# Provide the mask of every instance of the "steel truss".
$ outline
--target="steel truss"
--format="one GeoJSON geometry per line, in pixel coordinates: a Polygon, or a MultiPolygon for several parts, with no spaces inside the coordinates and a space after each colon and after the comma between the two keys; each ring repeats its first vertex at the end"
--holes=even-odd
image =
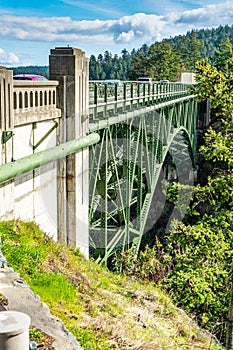
{"type": "Polygon", "coordinates": [[[102,262],[106,262],[109,257],[118,249],[123,250],[128,249],[133,243],[139,249],[142,238],[148,228],[147,224],[150,208],[156,203],[155,190],[165,166],[167,157],[171,159],[166,177],[173,177],[184,183],[192,185],[196,143],[197,114],[198,110],[197,105],[192,96],[188,98],[154,108],[146,109],[134,114],[125,113],[118,123],[112,118],[104,120],[102,124],[98,122],[98,129],[93,125],[92,129],[99,133],[100,137],[99,143],[90,147],[90,209],[89,213],[90,233],[90,245],[92,253],[95,257],[100,257],[102,262]]]}

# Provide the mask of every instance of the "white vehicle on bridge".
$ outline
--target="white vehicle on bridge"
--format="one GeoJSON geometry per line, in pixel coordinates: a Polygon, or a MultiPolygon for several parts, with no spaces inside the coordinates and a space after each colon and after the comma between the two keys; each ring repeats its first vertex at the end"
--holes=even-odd
{"type": "Polygon", "coordinates": [[[138,79],[138,83],[152,84],[153,81],[151,77],[139,77],[138,79]]]}

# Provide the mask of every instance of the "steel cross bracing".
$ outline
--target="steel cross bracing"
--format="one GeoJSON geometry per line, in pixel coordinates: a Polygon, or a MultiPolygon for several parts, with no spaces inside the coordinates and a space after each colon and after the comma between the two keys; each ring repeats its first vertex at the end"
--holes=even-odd
{"type": "MultiPolygon", "coordinates": [[[[90,208],[89,212],[90,234],[90,247],[95,257],[100,256],[101,260],[106,262],[109,257],[117,250],[125,250],[133,244],[139,249],[143,235],[154,225],[157,217],[155,209],[158,204],[155,194],[157,185],[161,180],[161,173],[164,178],[173,177],[186,184],[192,184],[196,141],[197,115],[197,104],[185,85],[180,86],[177,91],[177,84],[169,84],[165,87],[158,86],[150,87],[143,85],[142,95],[139,94],[137,85],[135,101],[133,93],[135,85],[131,84],[129,89],[130,93],[130,101],[127,100],[126,88],[122,87],[125,99],[120,99],[116,86],[110,94],[106,88],[99,104],[97,98],[94,106],[90,104],[90,132],[98,132],[100,136],[99,143],[90,147],[90,208]],[[170,163],[166,162],[169,157],[170,163]]],[[[95,88],[95,94],[99,91],[95,88]]]]}

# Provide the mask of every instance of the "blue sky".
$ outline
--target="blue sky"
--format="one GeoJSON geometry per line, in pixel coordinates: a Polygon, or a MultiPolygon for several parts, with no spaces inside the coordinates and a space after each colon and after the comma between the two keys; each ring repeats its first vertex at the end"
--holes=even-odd
{"type": "Polygon", "coordinates": [[[29,65],[47,65],[51,48],[68,45],[79,48],[85,52],[88,57],[92,54],[97,55],[107,50],[113,54],[120,54],[125,47],[130,53],[133,48],[137,49],[144,43],[150,44],[175,35],[184,34],[191,29],[212,28],[221,25],[233,25],[233,1],[219,0],[206,0],[203,5],[203,0],[97,0],[6,0],[0,0],[0,65],[10,66],[29,65]]]}

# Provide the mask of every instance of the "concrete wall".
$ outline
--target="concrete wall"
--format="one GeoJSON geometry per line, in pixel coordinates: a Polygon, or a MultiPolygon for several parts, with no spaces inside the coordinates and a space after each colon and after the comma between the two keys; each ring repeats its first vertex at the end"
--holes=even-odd
{"type": "MultiPolygon", "coordinates": [[[[7,163],[11,161],[13,156],[13,144],[12,139],[10,135],[14,128],[13,101],[13,75],[12,71],[7,71],[4,67],[0,67],[0,124],[1,144],[0,161],[0,165],[7,163]],[[4,140],[4,136],[10,137],[6,143],[4,140]]],[[[14,181],[9,181],[3,185],[0,184],[0,218],[11,219],[14,217],[14,181]]]]}
{"type": "MultiPolygon", "coordinates": [[[[57,239],[57,219],[56,215],[57,203],[57,194],[56,161],[17,177],[15,180],[15,210],[14,208],[15,217],[24,220],[33,220],[37,222],[43,230],[53,236],[54,239],[57,239]]],[[[35,142],[45,135],[49,129],[53,126],[54,122],[52,121],[45,121],[35,124],[37,125],[31,124],[19,126],[14,129],[14,159],[16,160],[31,154],[33,154],[32,143],[33,138],[35,142]]],[[[36,151],[41,151],[56,145],[56,131],[53,131],[49,137],[40,145],[36,151]]]]}
{"type": "MultiPolygon", "coordinates": [[[[11,162],[56,145],[56,130],[54,129],[42,143],[34,150],[33,146],[53,127],[55,122],[58,123],[62,112],[54,106],[54,100],[45,104],[43,98],[45,93],[56,93],[57,82],[47,82],[13,81],[13,72],[2,67],[0,71],[1,108],[0,109],[0,130],[2,139],[0,157],[0,165],[11,162]],[[31,104],[25,101],[25,96],[36,94],[41,95],[41,101],[37,103],[32,99],[31,104]]],[[[44,230],[57,240],[57,167],[55,162],[54,162],[40,168],[17,177],[12,180],[0,185],[0,220],[19,218],[26,221],[32,220],[37,222],[41,227],[44,230]]]]}
{"type": "MultiPolygon", "coordinates": [[[[71,48],[57,48],[50,51],[50,81],[13,81],[13,72],[0,67],[0,132],[6,139],[1,143],[0,158],[0,165],[11,162],[44,150],[87,134],[88,130],[88,122],[89,62],[82,50],[71,48]]],[[[27,221],[32,220],[39,224],[42,229],[54,238],[69,244],[75,244],[88,258],[89,244],[88,213],[89,209],[88,194],[89,180],[89,153],[88,148],[74,154],[70,155],[58,161],[54,161],[48,164],[19,176],[12,180],[0,185],[0,220],[17,218],[27,221]]]]}

